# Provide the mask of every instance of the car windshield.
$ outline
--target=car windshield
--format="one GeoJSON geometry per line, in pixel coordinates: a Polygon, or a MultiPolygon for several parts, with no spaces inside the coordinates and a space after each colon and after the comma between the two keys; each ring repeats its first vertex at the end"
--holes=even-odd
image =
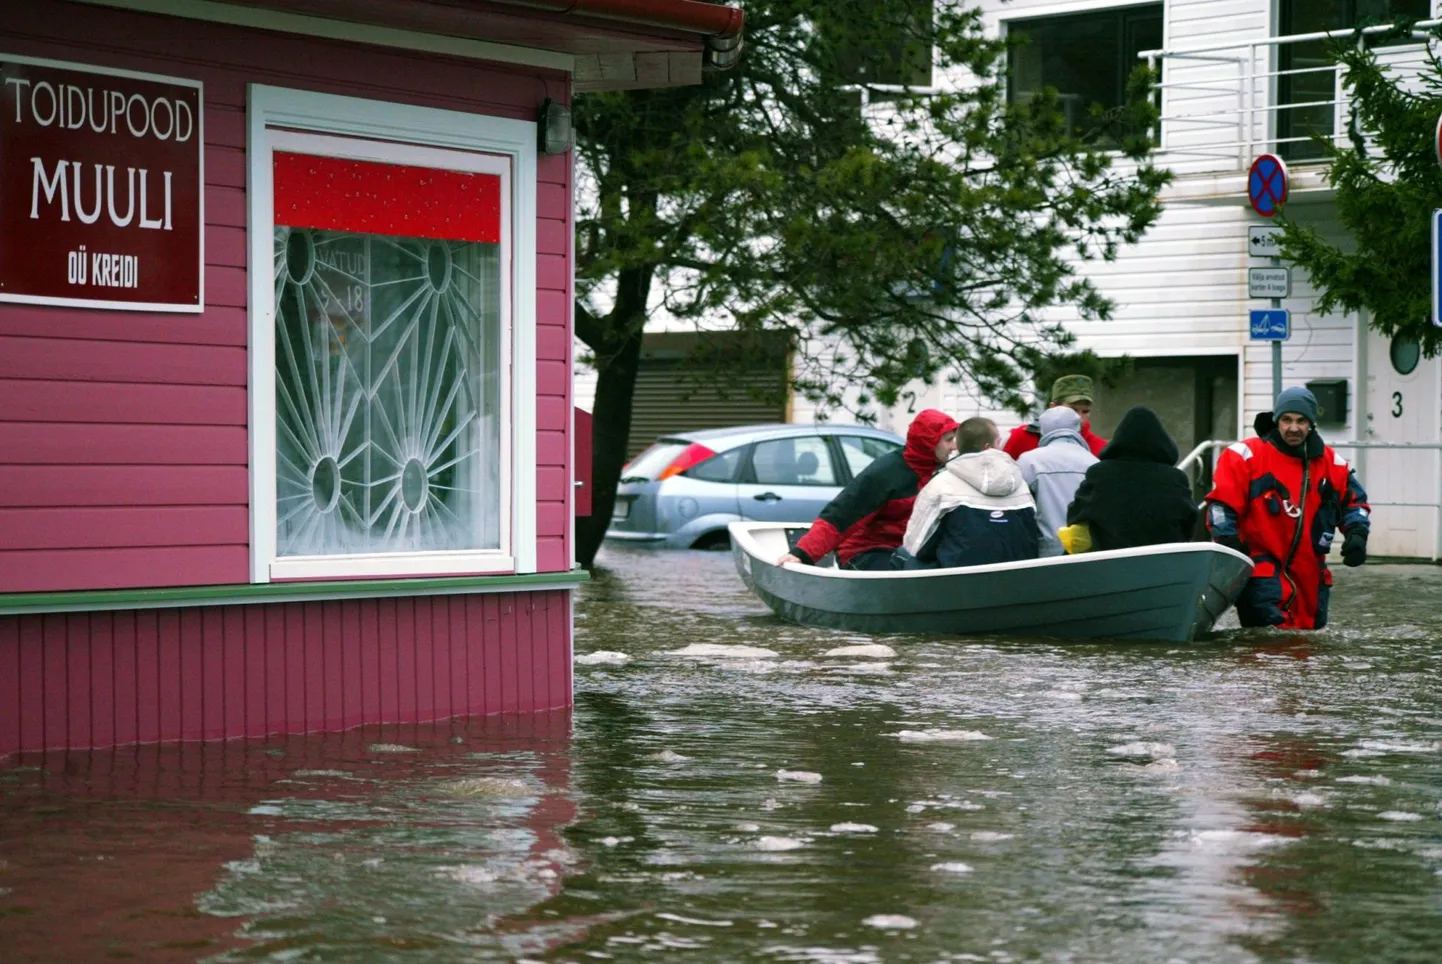
{"type": "Polygon", "coordinates": [[[661,439],[634,459],[623,469],[621,481],[652,481],[683,451],[687,443],[672,439],[661,439]]]}

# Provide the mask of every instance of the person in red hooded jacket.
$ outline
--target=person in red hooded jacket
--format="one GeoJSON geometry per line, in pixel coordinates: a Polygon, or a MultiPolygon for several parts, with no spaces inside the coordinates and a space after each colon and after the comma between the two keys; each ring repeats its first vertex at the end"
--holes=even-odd
{"type": "Polygon", "coordinates": [[[858,474],[824,509],[792,551],[778,558],[777,565],[797,563],[814,564],[830,552],[835,551],[841,568],[868,570],[890,570],[892,552],[901,545],[917,493],[956,450],[956,420],[938,410],[928,409],[919,413],[909,428],[904,449],[877,458],[858,474]]]}

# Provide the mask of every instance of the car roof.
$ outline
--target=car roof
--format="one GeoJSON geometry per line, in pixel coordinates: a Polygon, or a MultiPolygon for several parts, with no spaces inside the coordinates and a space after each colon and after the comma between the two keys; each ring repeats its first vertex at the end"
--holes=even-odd
{"type": "Polygon", "coordinates": [[[904,445],[904,440],[893,433],[863,425],[822,423],[799,424],[791,423],[770,423],[698,430],[686,432],[668,433],[661,438],[707,443],[726,443],[726,448],[758,440],[820,434],[827,435],[851,435],[878,438],[904,445]]]}

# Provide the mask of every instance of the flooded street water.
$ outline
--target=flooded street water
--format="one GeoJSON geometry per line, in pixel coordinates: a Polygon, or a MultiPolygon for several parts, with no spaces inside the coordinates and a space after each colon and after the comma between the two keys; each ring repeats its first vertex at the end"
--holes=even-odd
{"type": "Polygon", "coordinates": [[[1338,573],[1331,630],[1314,634],[1226,631],[1201,644],[1085,644],[991,638],[861,637],[782,624],[744,590],[726,553],[609,551],[577,601],[576,711],[528,720],[494,718],[326,736],[23,758],[0,762],[0,960],[433,961],[437,960],[1370,962],[1442,960],[1442,611],[1437,567],[1374,566],[1338,573]]]}

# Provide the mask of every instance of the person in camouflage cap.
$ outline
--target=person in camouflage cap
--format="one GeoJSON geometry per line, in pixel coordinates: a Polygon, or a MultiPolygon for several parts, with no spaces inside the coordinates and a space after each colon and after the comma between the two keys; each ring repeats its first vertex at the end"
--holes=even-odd
{"type": "MultiPolygon", "coordinates": [[[[1108,441],[1093,433],[1088,420],[1092,405],[1093,382],[1089,376],[1078,374],[1060,376],[1052,385],[1048,407],[1066,406],[1077,412],[1082,418],[1081,434],[1094,455],[1099,455],[1108,441]]],[[[1021,455],[1038,447],[1041,435],[1040,429],[1036,421],[1013,429],[1004,447],[1004,451],[1014,459],[1018,459],[1021,455]]]]}

